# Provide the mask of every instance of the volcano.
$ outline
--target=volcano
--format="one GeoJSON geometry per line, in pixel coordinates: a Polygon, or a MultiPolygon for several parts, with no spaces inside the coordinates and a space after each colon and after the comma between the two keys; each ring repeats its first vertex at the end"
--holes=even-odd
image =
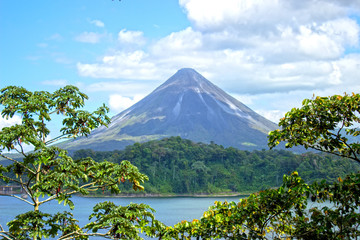
{"type": "Polygon", "coordinates": [[[89,149],[107,151],[118,149],[122,149],[126,146],[138,142],[143,142],[172,136],[176,136],[198,142],[222,144],[225,148],[230,146],[244,150],[267,149],[267,135],[269,131],[276,129],[277,125],[258,114],[213,84],[193,69],[185,68],[180,70],[152,92],[140,101],[112,118],[108,128],[102,127],[95,130],[86,138],[82,138],[66,143],[67,150],[89,149]]]}

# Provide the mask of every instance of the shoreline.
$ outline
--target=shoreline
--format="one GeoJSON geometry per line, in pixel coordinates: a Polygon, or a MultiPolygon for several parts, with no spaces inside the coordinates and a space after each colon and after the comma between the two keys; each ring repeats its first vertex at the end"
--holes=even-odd
{"type": "Polygon", "coordinates": [[[248,196],[252,193],[243,193],[233,192],[231,193],[220,193],[212,194],[204,193],[184,194],[170,194],[150,193],[138,193],[140,194],[135,193],[112,195],[101,195],[103,194],[95,195],[77,195],[77,196],[89,198],[175,198],[186,197],[201,198],[222,197],[233,197],[248,196]]]}

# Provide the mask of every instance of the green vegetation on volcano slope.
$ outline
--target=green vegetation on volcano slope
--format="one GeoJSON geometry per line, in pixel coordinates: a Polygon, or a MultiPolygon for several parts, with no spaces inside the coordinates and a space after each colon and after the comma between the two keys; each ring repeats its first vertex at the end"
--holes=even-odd
{"type": "MultiPolygon", "coordinates": [[[[146,193],[177,194],[190,194],[199,193],[214,194],[222,192],[239,192],[243,193],[261,190],[273,187],[277,187],[282,183],[283,175],[296,170],[306,182],[319,181],[323,179],[330,182],[335,180],[339,177],[360,170],[360,166],[353,161],[326,154],[317,154],[309,152],[301,155],[283,150],[242,151],[231,147],[226,149],[222,145],[198,143],[176,137],[171,137],[160,140],[151,141],[144,143],[136,143],[121,151],[97,152],[90,150],[81,150],[74,153],[74,158],[90,157],[97,161],[105,160],[116,163],[127,160],[139,168],[139,170],[149,176],[149,181],[144,184],[146,193]]],[[[124,187],[123,192],[128,192],[124,187]]]]}

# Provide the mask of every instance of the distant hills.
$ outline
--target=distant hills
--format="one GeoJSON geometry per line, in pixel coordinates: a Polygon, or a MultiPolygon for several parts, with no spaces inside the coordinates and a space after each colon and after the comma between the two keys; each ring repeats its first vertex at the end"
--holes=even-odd
{"type": "Polygon", "coordinates": [[[232,146],[244,150],[253,150],[267,148],[267,136],[268,132],[277,128],[276,124],[263,117],[213,84],[193,69],[183,68],[176,73],[142,100],[112,118],[108,128],[102,127],[93,131],[88,138],[81,138],[62,144],[67,150],[74,151],[80,149],[88,149],[106,151],[121,149],[136,142],[143,142],[173,136],[178,136],[198,142],[221,144],[226,147],[232,146]]]}

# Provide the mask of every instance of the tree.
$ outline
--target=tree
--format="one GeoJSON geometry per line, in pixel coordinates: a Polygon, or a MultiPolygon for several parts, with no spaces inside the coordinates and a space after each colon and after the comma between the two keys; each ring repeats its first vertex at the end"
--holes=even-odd
{"type": "MultiPolygon", "coordinates": [[[[180,239],[188,239],[192,237],[210,239],[226,238],[230,239],[357,239],[360,235],[360,173],[349,174],[344,180],[339,177],[332,185],[324,180],[320,183],[307,184],[299,177],[297,172],[293,172],[290,176],[284,176],[282,186],[276,189],[268,189],[252,195],[238,203],[232,202],[215,202],[203,216],[200,220],[195,219],[191,222],[183,221],[162,231],[161,235],[169,238],[180,239]],[[319,202],[329,201],[331,206],[306,208],[308,201],[319,202]]],[[[317,97],[312,100],[307,99],[303,100],[303,107],[299,109],[294,108],[281,119],[279,125],[283,129],[274,131],[269,134],[269,147],[274,147],[282,141],[287,141],[286,147],[291,147],[299,145],[344,157],[352,159],[360,163],[359,157],[360,143],[354,139],[360,132],[355,124],[359,123],[360,95],[355,94],[345,96],[336,95],[329,97],[317,97]],[[349,140],[349,136],[354,138],[349,140]]]]}
{"type": "Polygon", "coordinates": [[[360,154],[360,142],[354,139],[360,134],[359,128],[360,118],[360,94],[351,94],[353,95],[344,94],[344,96],[338,95],[327,97],[316,97],[312,99],[305,99],[302,103],[302,108],[294,108],[290,111],[286,113],[284,118],[280,119],[279,125],[281,129],[270,132],[268,145],[272,148],[279,144],[282,141],[287,141],[286,146],[288,149],[294,146],[303,145],[306,149],[310,148],[348,158],[352,159],[360,163],[359,152],[360,154]]]}
{"type": "Polygon", "coordinates": [[[158,236],[162,239],[232,239],[237,240],[260,239],[359,239],[360,233],[360,215],[359,211],[360,203],[360,174],[351,174],[344,179],[339,178],[335,183],[329,184],[324,182],[308,185],[301,179],[297,172],[293,172],[290,176],[284,176],[282,185],[276,189],[268,189],[253,194],[237,202],[216,202],[203,215],[201,219],[195,219],[191,222],[183,221],[159,230],[158,236]],[[308,208],[308,202],[319,202],[330,201],[331,205],[320,207],[315,206],[308,208]]]}
{"type": "Polygon", "coordinates": [[[86,195],[97,190],[108,191],[112,193],[120,193],[119,185],[128,180],[135,190],[143,190],[141,183],[148,178],[139,172],[137,168],[127,161],[116,164],[104,161],[99,163],[88,157],[74,161],[66,151],[52,144],[62,139],[86,136],[94,129],[102,125],[107,125],[110,120],[107,115],[108,109],[105,104],[92,113],[82,110],[87,96],[74,86],[67,86],[52,93],[41,91],[31,92],[22,87],[9,86],[1,90],[0,101],[2,108],[2,117],[11,118],[16,115],[21,117],[21,124],[3,128],[0,132],[0,156],[9,160],[12,164],[5,166],[0,165],[0,178],[7,183],[20,186],[27,198],[13,194],[0,194],[13,197],[33,206],[33,210],[19,215],[7,224],[9,229],[7,230],[0,224],[0,236],[4,239],[38,239],[51,237],[61,239],[85,239],[91,236],[99,236],[118,239],[138,239],[138,229],[140,228],[151,235],[153,224],[160,224],[155,220],[150,207],[143,204],[132,204],[128,206],[116,206],[111,202],[99,203],[93,208],[94,212],[90,216],[94,221],[82,227],[78,225],[71,212],[61,212],[54,214],[41,212],[41,205],[49,201],[56,200],[70,206],[70,210],[75,207],[70,197],[74,194],[86,195]],[[47,125],[57,115],[63,118],[60,136],[50,139],[50,131],[47,125]],[[3,154],[4,150],[18,152],[19,159],[3,154]],[[25,145],[33,146],[33,151],[28,152],[24,150],[25,145]]]}

